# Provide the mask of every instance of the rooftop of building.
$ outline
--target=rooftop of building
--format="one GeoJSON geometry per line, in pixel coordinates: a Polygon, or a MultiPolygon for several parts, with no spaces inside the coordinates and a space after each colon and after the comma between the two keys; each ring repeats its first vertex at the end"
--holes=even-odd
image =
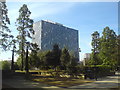
{"type": "Polygon", "coordinates": [[[53,24],[59,25],[73,30],[77,30],[77,31],[79,30],[66,26],[63,25],[63,24],[49,20],[41,20],[34,23],[43,22],[47,22],[53,24]]]}
{"type": "Polygon", "coordinates": [[[40,20],[43,21],[48,22],[54,24],[60,25],[63,26],[63,24],[60,24],[60,23],[49,20],[40,20]]]}

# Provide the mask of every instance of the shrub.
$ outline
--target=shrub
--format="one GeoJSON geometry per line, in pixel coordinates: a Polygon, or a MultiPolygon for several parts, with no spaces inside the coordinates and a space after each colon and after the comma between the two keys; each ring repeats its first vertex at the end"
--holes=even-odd
{"type": "Polygon", "coordinates": [[[10,70],[10,63],[7,61],[1,61],[2,66],[2,70],[10,70]]]}
{"type": "Polygon", "coordinates": [[[109,75],[111,68],[109,65],[97,65],[98,68],[97,73],[98,77],[106,76],[109,75]]]}
{"type": "Polygon", "coordinates": [[[101,77],[106,76],[110,74],[111,67],[108,65],[95,65],[97,66],[92,65],[90,66],[86,66],[84,67],[85,73],[84,74],[88,76],[86,77],[93,78],[96,76],[97,77],[101,77]]]}

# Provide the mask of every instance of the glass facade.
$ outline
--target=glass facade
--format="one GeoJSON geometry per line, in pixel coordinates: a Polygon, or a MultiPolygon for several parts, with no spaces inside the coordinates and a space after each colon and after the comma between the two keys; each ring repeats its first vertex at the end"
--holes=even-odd
{"type": "Polygon", "coordinates": [[[35,34],[33,36],[33,42],[38,44],[39,48],[44,51],[45,50],[52,50],[54,44],[58,44],[61,49],[65,47],[67,47],[70,52],[73,52],[76,57],[79,57],[79,53],[78,50],[79,52],[78,36],[78,30],[77,30],[70,28],[66,27],[61,24],[55,22],[40,20],[42,21],[39,21],[35,23],[34,24],[33,29],[35,30],[35,34]]]}

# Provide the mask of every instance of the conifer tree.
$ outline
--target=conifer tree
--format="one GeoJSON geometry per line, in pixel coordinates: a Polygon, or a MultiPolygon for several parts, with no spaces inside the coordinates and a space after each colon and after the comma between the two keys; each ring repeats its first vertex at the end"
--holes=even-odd
{"type": "Polygon", "coordinates": [[[10,48],[12,41],[13,37],[14,36],[10,34],[11,32],[11,31],[8,27],[8,26],[10,23],[10,21],[8,17],[8,10],[6,4],[6,2],[0,2],[0,47],[2,50],[6,50],[10,48]]]}
{"type": "Polygon", "coordinates": [[[92,44],[91,42],[92,48],[91,60],[91,64],[98,65],[96,64],[100,64],[100,60],[98,56],[99,51],[100,47],[100,39],[99,34],[96,30],[92,35],[92,44]]]}
{"type": "Polygon", "coordinates": [[[116,38],[117,40],[116,36],[117,37],[114,31],[112,30],[108,27],[107,27],[105,28],[104,29],[102,33],[102,36],[100,40],[100,51],[99,55],[101,60],[103,60],[103,64],[112,66],[113,67],[117,64],[116,60],[117,62],[117,45],[116,38]]]}
{"type": "Polygon", "coordinates": [[[54,45],[53,46],[52,52],[53,56],[53,66],[56,67],[60,65],[60,62],[61,50],[60,50],[58,45],[56,44],[54,45]]]}
{"type": "Polygon", "coordinates": [[[117,66],[120,67],[120,35],[118,35],[117,38],[117,66]]]}
{"type": "Polygon", "coordinates": [[[17,21],[17,27],[18,25],[17,29],[19,33],[19,35],[17,35],[17,39],[19,43],[19,52],[21,55],[22,62],[21,60],[22,65],[21,69],[22,71],[24,66],[24,62],[25,56],[24,58],[25,54],[25,48],[26,42],[28,42],[31,38],[32,40],[32,36],[30,35],[34,34],[33,25],[33,20],[31,19],[30,18],[31,13],[26,4],[24,4],[19,10],[19,18],[18,16],[16,23],[17,21]]]}
{"type": "Polygon", "coordinates": [[[61,62],[61,66],[62,65],[65,70],[70,61],[70,55],[67,48],[63,48],[60,59],[61,62]]]}

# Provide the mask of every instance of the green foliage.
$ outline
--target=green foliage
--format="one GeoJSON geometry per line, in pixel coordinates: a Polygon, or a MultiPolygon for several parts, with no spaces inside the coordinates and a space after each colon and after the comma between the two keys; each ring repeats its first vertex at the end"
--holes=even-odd
{"type": "Polygon", "coordinates": [[[37,54],[39,58],[40,62],[40,66],[39,67],[44,69],[45,64],[44,61],[45,56],[47,52],[48,51],[40,51],[42,52],[38,52],[37,54]]]}
{"type": "Polygon", "coordinates": [[[106,76],[109,75],[109,74],[111,70],[111,66],[107,65],[98,65],[96,66],[97,68],[97,72],[96,73],[98,77],[106,76]]]}
{"type": "Polygon", "coordinates": [[[76,58],[72,55],[70,55],[70,64],[73,66],[77,66],[78,64],[76,58]]]}
{"type": "Polygon", "coordinates": [[[19,70],[20,69],[17,63],[18,62],[14,62],[14,68],[15,70],[19,70]]]}
{"type": "Polygon", "coordinates": [[[35,67],[43,69],[47,69],[55,63],[51,63],[53,62],[52,59],[53,61],[52,52],[50,51],[40,51],[42,52],[38,52],[34,53],[36,52],[31,52],[29,58],[29,62],[30,68],[35,68],[35,67]]]}
{"type": "Polygon", "coordinates": [[[0,61],[0,62],[2,65],[2,70],[10,70],[10,63],[7,61],[0,61]]]}
{"type": "Polygon", "coordinates": [[[55,68],[56,67],[60,65],[60,61],[61,51],[59,48],[59,47],[56,43],[54,46],[53,44],[52,55],[53,57],[52,60],[53,58],[52,63],[55,68]]]}
{"type": "MultiPolygon", "coordinates": [[[[32,68],[36,68],[36,67],[40,69],[51,69],[60,70],[61,68],[61,64],[62,66],[66,71],[67,67],[70,67],[68,66],[72,67],[71,66],[74,67],[77,65],[77,61],[75,57],[72,55],[70,55],[68,49],[64,48],[61,54],[61,50],[60,50],[58,45],[56,44],[52,47],[54,48],[50,51],[51,50],[47,51],[38,51],[34,50],[36,51],[32,50],[32,51],[29,55],[29,65],[32,70],[32,68]],[[64,61],[61,61],[62,60],[64,61]]],[[[20,61],[18,58],[18,62],[20,61]]]]}
{"type": "Polygon", "coordinates": [[[17,27],[18,25],[17,29],[19,33],[19,35],[17,35],[17,40],[19,44],[19,54],[21,54],[21,60],[22,58],[21,64],[22,62],[21,70],[23,70],[23,66],[25,65],[23,65],[25,53],[25,46],[27,41],[28,43],[28,38],[31,39],[32,39],[32,34],[34,34],[33,25],[33,20],[31,19],[30,18],[31,13],[26,4],[24,4],[19,10],[19,17],[17,19],[17,27]]]}
{"type": "Polygon", "coordinates": [[[118,35],[117,38],[117,66],[119,66],[120,68],[120,35],[118,35]]]}
{"type": "Polygon", "coordinates": [[[8,14],[8,10],[5,2],[0,2],[0,45],[2,50],[6,50],[10,48],[12,39],[13,39],[13,35],[10,34],[11,30],[9,29],[7,25],[10,24],[10,21],[7,14],[8,14]]]}
{"type": "Polygon", "coordinates": [[[76,59],[72,53],[71,56],[66,48],[64,48],[62,53],[61,56],[61,63],[64,68],[68,74],[72,76],[76,76],[78,74],[78,70],[77,66],[78,64],[76,59]],[[63,55],[63,56],[62,57],[62,55],[63,55]],[[68,56],[68,57],[67,58],[67,56],[68,56]],[[63,60],[64,60],[64,61],[63,62],[63,60]],[[68,61],[65,61],[66,60],[68,61]]]}
{"type": "Polygon", "coordinates": [[[117,36],[114,31],[109,28],[110,27],[105,27],[102,33],[102,35],[103,36],[99,37],[99,33],[97,31],[92,34],[92,47],[93,47],[91,56],[91,60],[89,62],[90,65],[101,65],[101,64],[105,65],[109,65],[113,68],[111,69],[115,69],[117,65],[118,62],[117,59],[119,57],[118,52],[119,43],[118,45],[119,39],[118,41],[117,36]]]}
{"type": "Polygon", "coordinates": [[[20,69],[22,65],[21,62],[22,60],[20,55],[17,59],[17,62],[16,62],[19,68],[20,69]]]}
{"type": "Polygon", "coordinates": [[[116,65],[117,57],[117,50],[116,35],[115,33],[112,29],[111,31],[109,27],[105,27],[107,28],[104,28],[103,33],[101,34],[103,34],[100,41],[101,42],[100,46],[101,44],[101,47],[99,55],[100,59],[103,60],[103,64],[105,65],[109,65],[113,67],[116,65]]]}
{"type": "Polygon", "coordinates": [[[100,64],[100,60],[98,56],[99,51],[100,47],[100,41],[99,34],[96,30],[92,35],[92,43],[91,43],[93,50],[92,48],[91,61],[90,63],[93,64],[97,65],[100,64]]]}
{"type": "Polygon", "coordinates": [[[91,57],[89,61],[88,59],[86,63],[88,65],[101,65],[102,63],[102,61],[99,56],[99,53],[96,53],[94,57],[94,53],[92,52],[90,56],[91,57]]]}
{"type": "Polygon", "coordinates": [[[109,65],[88,65],[90,66],[85,66],[83,67],[83,71],[86,71],[84,73],[87,77],[91,78],[100,77],[106,76],[111,74],[111,66],[109,65]]]}
{"type": "Polygon", "coordinates": [[[64,68],[65,69],[67,68],[65,67],[69,64],[70,60],[70,56],[67,48],[63,48],[60,59],[61,60],[61,64],[64,68]]]}
{"type": "Polygon", "coordinates": [[[31,43],[31,54],[30,52],[28,63],[29,61],[29,67],[33,67],[31,68],[36,67],[38,68],[40,65],[41,64],[40,59],[38,56],[38,51],[39,49],[37,44],[35,44],[31,43]]]}
{"type": "Polygon", "coordinates": [[[68,74],[73,76],[76,75],[77,75],[78,71],[77,66],[76,68],[77,64],[75,61],[76,60],[73,61],[74,60],[71,61],[70,62],[66,67],[66,70],[68,74]]]}
{"type": "Polygon", "coordinates": [[[29,67],[37,67],[38,68],[40,64],[40,59],[37,55],[37,53],[31,52],[29,56],[29,67]]]}
{"type": "Polygon", "coordinates": [[[0,70],[2,70],[2,61],[0,61],[0,70]]]}
{"type": "Polygon", "coordinates": [[[46,66],[50,66],[55,65],[51,62],[53,62],[53,55],[51,51],[47,51],[44,58],[44,63],[46,66]]]}

